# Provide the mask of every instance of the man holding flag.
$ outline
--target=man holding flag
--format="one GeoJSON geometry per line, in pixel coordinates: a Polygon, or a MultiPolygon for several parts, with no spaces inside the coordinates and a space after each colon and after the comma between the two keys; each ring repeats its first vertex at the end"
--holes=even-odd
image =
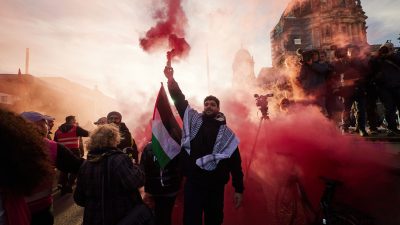
{"type": "Polygon", "coordinates": [[[180,115],[183,121],[183,131],[181,144],[184,149],[182,152],[183,174],[187,178],[185,183],[184,192],[184,225],[202,225],[203,212],[205,225],[220,225],[223,221],[223,214],[224,192],[225,185],[229,180],[230,173],[232,177],[232,184],[235,190],[234,198],[235,208],[240,207],[242,200],[242,194],[244,189],[243,182],[243,174],[241,166],[241,159],[238,147],[239,141],[231,130],[227,127],[224,115],[219,110],[219,100],[213,96],[207,96],[204,100],[204,109],[202,113],[199,113],[190,107],[188,103],[173,76],[173,69],[168,62],[163,72],[168,79],[168,86],[169,92],[180,115]]]}
{"type": "Polygon", "coordinates": [[[145,192],[144,201],[154,208],[155,220],[155,225],[171,225],[171,216],[175,201],[182,179],[180,168],[180,163],[178,155],[181,148],[179,144],[181,137],[181,130],[171,110],[166,93],[163,86],[160,89],[156,102],[153,116],[152,127],[152,141],[147,144],[141,155],[140,166],[145,175],[145,183],[144,188],[145,192]]]}

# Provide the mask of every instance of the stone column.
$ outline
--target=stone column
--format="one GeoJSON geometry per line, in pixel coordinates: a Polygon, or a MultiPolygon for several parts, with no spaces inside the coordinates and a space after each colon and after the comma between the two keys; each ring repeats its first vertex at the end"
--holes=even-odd
{"type": "Polygon", "coordinates": [[[365,32],[364,32],[362,23],[359,23],[358,26],[359,31],[360,41],[365,42],[365,32]]]}
{"type": "Polygon", "coordinates": [[[353,38],[352,25],[351,23],[348,23],[347,28],[348,28],[348,32],[349,40],[352,41],[353,41],[353,38]]]}

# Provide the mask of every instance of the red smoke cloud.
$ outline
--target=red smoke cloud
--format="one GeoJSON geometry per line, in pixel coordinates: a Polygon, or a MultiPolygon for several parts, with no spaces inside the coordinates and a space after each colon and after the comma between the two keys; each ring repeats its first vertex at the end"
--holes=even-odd
{"type": "MultiPolygon", "coordinates": [[[[254,98],[252,94],[230,90],[221,96],[221,109],[227,117],[227,123],[234,131],[240,140],[240,150],[242,158],[242,165],[245,176],[245,189],[243,207],[234,210],[233,201],[233,189],[230,183],[226,186],[224,209],[224,225],[246,224],[263,225],[278,225],[277,218],[277,194],[287,181],[288,177],[294,173],[298,176],[314,208],[319,209],[318,203],[324,189],[324,183],[318,178],[322,176],[342,181],[343,185],[338,188],[335,196],[335,200],[350,206],[374,218],[377,224],[398,224],[400,217],[396,211],[400,202],[400,195],[398,191],[400,184],[400,179],[390,173],[391,164],[397,159],[390,154],[391,148],[386,144],[369,142],[357,136],[344,136],[340,133],[335,125],[323,116],[318,108],[308,106],[296,106],[287,113],[276,113],[278,116],[271,116],[271,120],[264,120],[261,124],[260,131],[256,140],[260,120],[254,117],[256,109],[254,98]]],[[[178,198],[173,214],[173,224],[182,225],[182,207],[183,202],[181,193],[178,198]]],[[[191,101],[191,106],[201,105],[191,101]]]]}
{"type": "Polygon", "coordinates": [[[167,54],[168,60],[172,60],[182,58],[187,56],[190,50],[190,45],[186,42],[185,37],[185,28],[187,25],[187,19],[182,7],[180,0],[164,0],[165,6],[162,10],[158,11],[154,14],[154,18],[158,21],[156,25],[146,32],[145,37],[140,39],[140,44],[142,48],[146,51],[153,51],[158,50],[162,48],[168,47],[169,50],[167,54]]]}
{"type": "Polygon", "coordinates": [[[400,195],[397,190],[400,180],[390,172],[391,166],[397,160],[390,154],[391,148],[388,144],[373,143],[359,137],[343,136],[332,122],[328,121],[316,107],[297,106],[288,113],[282,113],[268,121],[263,120],[257,140],[258,121],[251,120],[248,113],[252,110],[257,110],[255,106],[251,108],[251,97],[244,99],[234,99],[230,98],[224,98],[221,102],[227,113],[227,123],[236,133],[241,141],[240,146],[245,177],[244,207],[238,210],[233,209],[232,198],[233,191],[230,184],[226,191],[225,202],[225,215],[224,224],[277,224],[277,193],[286,183],[290,175],[295,173],[299,177],[315,210],[320,208],[318,204],[324,189],[324,183],[318,178],[322,176],[342,181],[343,185],[338,188],[335,196],[335,200],[350,206],[374,218],[377,224],[397,224],[400,220],[395,210],[400,202],[400,195]]]}

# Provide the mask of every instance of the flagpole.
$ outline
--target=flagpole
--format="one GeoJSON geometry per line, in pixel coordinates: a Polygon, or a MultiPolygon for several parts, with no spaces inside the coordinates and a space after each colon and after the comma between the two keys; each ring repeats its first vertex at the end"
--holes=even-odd
{"type": "Polygon", "coordinates": [[[207,74],[208,89],[208,93],[209,95],[211,91],[210,90],[210,77],[209,62],[209,56],[208,49],[208,45],[207,43],[206,54],[206,58],[207,74]]]}

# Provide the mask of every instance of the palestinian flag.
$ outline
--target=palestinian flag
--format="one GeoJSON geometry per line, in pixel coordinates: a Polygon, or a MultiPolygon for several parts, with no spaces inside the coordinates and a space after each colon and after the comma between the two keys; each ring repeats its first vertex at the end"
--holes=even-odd
{"type": "Polygon", "coordinates": [[[152,149],[159,163],[161,168],[165,168],[166,165],[180,152],[181,148],[180,144],[182,132],[173,114],[163,85],[162,85],[158,94],[154,110],[152,124],[152,149]]]}

